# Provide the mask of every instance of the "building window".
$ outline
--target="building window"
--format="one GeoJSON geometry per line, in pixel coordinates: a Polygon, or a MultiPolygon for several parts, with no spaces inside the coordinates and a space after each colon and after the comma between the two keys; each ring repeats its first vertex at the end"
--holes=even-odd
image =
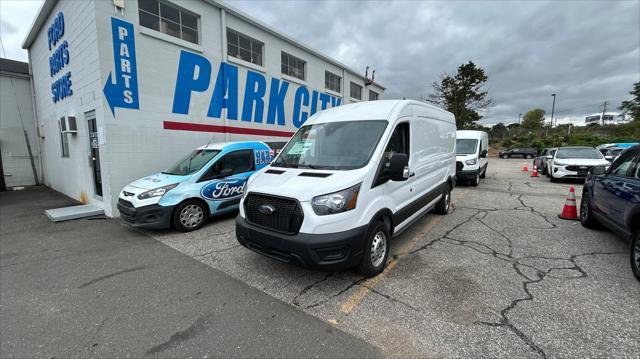
{"type": "Polygon", "coordinates": [[[61,119],[60,117],[59,127],[60,131],[61,147],[62,152],[61,156],[64,157],[69,157],[69,137],[68,139],[69,133],[67,131],[65,118],[63,116],[61,119]]]}
{"type": "Polygon", "coordinates": [[[227,28],[227,55],[261,66],[263,66],[263,43],[250,38],[227,28]]]}
{"type": "Polygon", "coordinates": [[[332,73],[328,71],[325,71],[325,89],[333,91],[337,93],[340,93],[341,83],[341,79],[339,76],[332,73]]]}
{"type": "Polygon", "coordinates": [[[139,0],[139,19],[140,25],[166,34],[192,43],[198,44],[198,24],[199,16],[184,10],[174,5],[164,1],[154,0],[139,0]]]}
{"type": "Polygon", "coordinates": [[[369,92],[369,100],[371,101],[378,100],[379,96],[380,95],[376,92],[371,90],[369,92]]]}
{"type": "Polygon", "coordinates": [[[361,100],[362,98],[362,86],[352,82],[350,84],[350,97],[354,99],[361,100]]]}
{"type": "Polygon", "coordinates": [[[305,81],[306,75],[306,62],[294,56],[288,54],[284,52],[281,53],[282,65],[282,73],[286,75],[300,79],[305,81]]]}

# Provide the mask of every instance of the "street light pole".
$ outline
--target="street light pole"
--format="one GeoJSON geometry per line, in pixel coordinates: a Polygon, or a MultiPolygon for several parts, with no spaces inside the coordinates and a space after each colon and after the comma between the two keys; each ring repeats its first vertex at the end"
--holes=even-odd
{"type": "Polygon", "coordinates": [[[518,124],[521,124],[522,113],[519,114],[519,119],[518,124]]]}
{"type": "Polygon", "coordinates": [[[554,116],[555,104],[556,98],[556,94],[554,93],[550,95],[553,97],[552,111],[551,116],[551,126],[553,129],[554,116]]]}

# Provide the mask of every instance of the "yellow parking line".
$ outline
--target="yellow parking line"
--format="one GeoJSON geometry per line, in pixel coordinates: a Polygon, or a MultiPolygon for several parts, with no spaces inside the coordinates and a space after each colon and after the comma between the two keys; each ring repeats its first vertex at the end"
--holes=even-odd
{"type": "MultiPolygon", "coordinates": [[[[372,288],[378,284],[397,264],[400,257],[396,257],[387,263],[387,265],[383,272],[376,276],[365,281],[360,289],[346,300],[340,307],[341,312],[347,315],[351,313],[364,299],[370,291],[369,288],[372,288]]],[[[413,238],[403,246],[399,252],[401,256],[410,252],[413,250],[423,234],[422,233],[413,238]]],[[[438,216],[431,219],[422,232],[426,232],[430,230],[441,220],[442,216],[438,216]]]]}

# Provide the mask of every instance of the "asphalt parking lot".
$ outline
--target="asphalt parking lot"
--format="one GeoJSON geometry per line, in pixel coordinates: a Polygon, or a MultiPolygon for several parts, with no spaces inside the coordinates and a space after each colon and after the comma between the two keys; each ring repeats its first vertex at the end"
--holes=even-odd
{"type": "MultiPolygon", "coordinates": [[[[546,177],[532,178],[519,170],[525,160],[490,159],[487,178],[477,187],[458,186],[453,193],[453,211],[447,216],[427,215],[392,242],[392,256],[385,272],[375,278],[365,279],[354,271],[335,273],[316,272],[280,263],[240,247],[235,238],[233,216],[216,218],[199,231],[186,234],[169,231],[145,231],[152,237],[204,263],[362,339],[379,348],[386,357],[637,357],[640,352],[640,285],[632,275],[628,261],[628,243],[608,232],[584,229],[578,221],[567,221],[557,218],[563,207],[570,183],[550,183],[546,177]]],[[[574,183],[579,204],[582,184],[574,183]]]]}

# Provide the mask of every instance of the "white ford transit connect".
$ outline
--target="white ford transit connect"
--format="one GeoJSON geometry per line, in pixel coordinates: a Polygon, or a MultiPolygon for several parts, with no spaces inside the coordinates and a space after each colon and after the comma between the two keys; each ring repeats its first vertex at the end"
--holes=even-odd
{"type": "Polygon", "coordinates": [[[421,102],[404,100],[382,100],[345,105],[320,112],[313,116],[298,130],[272,164],[255,173],[249,180],[240,205],[240,213],[236,220],[236,233],[239,243],[254,251],[283,262],[300,264],[307,267],[335,271],[356,267],[363,275],[374,276],[384,270],[389,254],[389,241],[430,209],[440,214],[447,214],[450,204],[450,192],[455,184],[455,141],[456,129],[454,117],[451,113],[421,102]]]}
{"type": "Polygon", "coordinates": [[[480,182],[480,178],[485,178],[488,164],[487,158],[488,152],[488,134],[482,131],[466,130],[458,130],[456,136],[457,140],[456,151],[456,173],[458,181],[469,181],[473,186],[477,186],[480,182]]]}

